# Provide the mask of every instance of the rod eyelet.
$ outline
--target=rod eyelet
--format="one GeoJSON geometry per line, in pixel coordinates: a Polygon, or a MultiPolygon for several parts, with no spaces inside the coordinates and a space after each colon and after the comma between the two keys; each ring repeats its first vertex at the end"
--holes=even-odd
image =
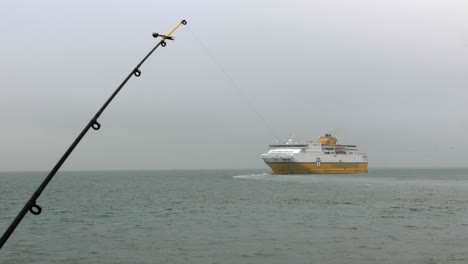
{"type": "Polygon", "coordinates": [[[166,46],[166,42],[162,41],[161,44],[162,47],[165,47],[166,46]]]}
{"type": "Polygon", "coordinates": [[[141,75],[141,71],[139,69],[135,69],[134,71],[134,75],[137,77],[139,77],[141,75]]]}
{"type": "Polygon", "coordinates": [[[186,20],[182,20],[181,22],[183,25],[187,25],[187,21],[186,20]]]}
{"type": "Polygon", "coordinates": [[[42,208],[35,203],[35,204],[32,205],[29,209],[30,213],[34,215],[38,215],[42,212],[42,208]]]}
{"type": "Polygon", "coordinates": [[[96,121],[95,120],[91,126],[94,130],[99,130],[101,126],[100,123],[99,123],[96,121]]]}

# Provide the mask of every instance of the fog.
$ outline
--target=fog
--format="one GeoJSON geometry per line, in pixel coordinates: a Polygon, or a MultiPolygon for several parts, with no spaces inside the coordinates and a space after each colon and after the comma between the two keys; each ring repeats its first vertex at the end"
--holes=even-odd
{"type": "Polygon", "coordinates": [[[416,0],[282,1],[54,1],[5,1],[0,4],[0,29],[2,33],[0,45],[0,120],[2,127],[0,142],[0,171],[49,171],[107,98],[157,41],[151,36],[152,32],[166,33],[184,18],[189,22],[174,33],[175,41],[156,51],[141,68],[142,77],[132,78],[100,118],[101,130],[89,132],[64,165],[63,170],[268,168],[259,157],[273,140],[283,140],[295,133],[297,140],[313,140],[325,133],[335,133],[340,143],[355,144],[369,156],[369,167],[425,167],[466,166],[468,119],[467,111],[468,83],[468,1],[444,1],[416,0]],[[198,36],[208,53],[192,33],[198,36]],[[226,76],[218,65],[231,77],[226,76]]]}

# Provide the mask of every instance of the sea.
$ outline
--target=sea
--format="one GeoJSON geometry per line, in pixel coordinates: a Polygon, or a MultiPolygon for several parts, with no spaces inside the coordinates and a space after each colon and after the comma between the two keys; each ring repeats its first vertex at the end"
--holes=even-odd
{"type": "MultiPolygon", "coordinates": [[[[371,263],[468,263],[468,169],[464,168],[371,168],[367,174],[330,175],[271,175],[269,169],[247,170],[195,170],[64,172],[58,173],[36,202],[43,208],[40,215],[27,214],[0,252],[0,264],[34,264],[143,263],[318,263],[322,264],[333,263],[360,264],[371,263]]],[[[8,173],[0,173],[0,234],[5,230],[46,175],[46,172],[8,173]]]]}

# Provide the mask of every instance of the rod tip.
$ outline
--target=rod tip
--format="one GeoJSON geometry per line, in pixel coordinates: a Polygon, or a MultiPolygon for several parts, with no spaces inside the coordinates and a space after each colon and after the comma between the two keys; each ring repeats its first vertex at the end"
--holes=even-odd
{"type": "Polygon", "coordinates": [[[187,21],[185,19],[180,22],[184,25],[187,25],[187,21]]]}

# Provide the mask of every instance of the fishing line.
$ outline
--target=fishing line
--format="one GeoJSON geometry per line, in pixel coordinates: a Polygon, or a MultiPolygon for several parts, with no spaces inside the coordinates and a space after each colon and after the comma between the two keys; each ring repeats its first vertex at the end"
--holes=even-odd
{"type": "Polygon", "coordinates": [[[195,32],[187,25],[186,27],[191,33],[195,39],[199,44],[207,55],[223,74],[233,87],[241,98],[245,100],[249,108],[254,112],[257,117],[277,141],[279,138],[275,131],[269,124],[266,120],[254,106],[247,96],[239,86],[232,76],[227,72],[215,58],[209,51],[207,47],[201,40],[195,32]]]}

